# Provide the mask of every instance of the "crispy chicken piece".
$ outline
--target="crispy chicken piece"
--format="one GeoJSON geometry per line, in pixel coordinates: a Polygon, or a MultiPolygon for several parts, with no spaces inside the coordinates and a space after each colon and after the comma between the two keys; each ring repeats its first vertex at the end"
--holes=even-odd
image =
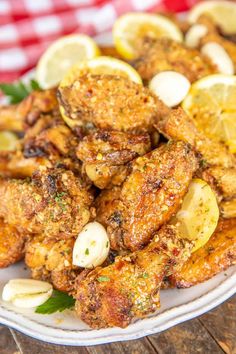
{"type": "Polygon", "coordinates": [[[4,130],[23,131],[28,125],[32,125],[39,118],[41,114],[49,113],[55,110],[58,110],[58,105],[56,97],[56,89],[49,89],[51,90],[39,91],[33,91],[30,95],[17,105],[0,106],[0,130],[4,130]]]}
{"type": "Polygon", "coordinates": [[[52,167],[52,163],[46,158],[42,156],[40,157],[25,158],[21,149],[14,151],[0,151],[0,174],[5,177],[20,178],[31,177],[35,171],[39,169],[40,166],[52,167]]]}
{"type": "Polygon", "coordinates": [[[93,328],[100,328],[117,326],[123,328],[129,325],[134,317],[141,318],[152,312],[156,311],[160,307],[159,296],[159,290],[163,279],[167,274],[171,274],[176,267],[178,268],[190,255],[190,245],[179,238],[174,227],[166,225],[154,237],[150,244],[144,249],[122,257],[116,257],[115,262],[110,266],[103,268],[99,267],[84,276],[82,272],[77,281],[76,310],[80,318],[93,328]]]}
{"type": "Polygon", "coordinates": [[[223,199],[227,199],[236,198],[236,166],[233,168],[224,168],[216,166],[214,167],[210,167],[203,171],[202,175],[203,179],[207,181],[212,187],[223,199]]]}
{"type": "Polygon", "coordinates": [[[101,55],[104,56],[108,56],[119,59],[124,60],[122,56],[119,54],[114,46],[102,46],[100,47],[101,55]]]}
{"type": "Polygon", "coordinates": [[[42,234],[46,236],[64,239],[70,237],[76,237],[84,225],[89,221],[90,215],[89,207],[93,199],[91,192],[85,187],[80,178],[74,175],[73,172],[60,169],[47,169],[43,167],[33,175],[32,180],[28,179],[24,180],[0,179],[0,215],[6,222],[15,227],[22,232],[33,234],[42,234]]]}
{"type": "Polygon", "coordinates": [[[220,207],[221,213],[224,218],[236,218],[236,198],[232,198],[232,199],[224,201],[223,200],[220,204],[220,207]]]}
{"type": "Polygon", "coordinates": [[[110,75],[92,75],[88,74],[80,77],[71,86],[59,88],[58,93],[58,97],[60,104],[65,108],[65,114],[80,125],[84,127],[94,125],[97,129],[108,130],[113,130],[136,133],[151,131],[153,123],[163,114],[169,110],[161,101],[146,88],[123,77],[110,75]]]}
{"type": "Polygon", "coordinates": [[[24,247],[27,237],[25,233],[21,233],[14,227],[10,225],[5,223],[3,219],[0,219],[0,268],[4,268],[10,266],[10,265],[15,263],[23,258],[24,254],[24,247]]]}
{"type": "Polygon", "coordinates": [[[217,72],[216,67],[207,58],[200,54],[200,52],[194,49],[187,48],[182,44],[168,38],[160,38],[156,39],[147,37],[144,40],[140,48],[140,56],[132,62],[133,66],[140,74],[143,80],[150,80],[159,72],[171,70],[179,72],[186,76],[191,82],[193,82],[203,77],[217,72]]]}
{"type": "Polygon", "coordinates": [[[83,167],[89,177],[98,188],[102,189],[110,187],[113,185],[119,185],[123,182],[127,175],[128,171],[127,163],[131,161],[135,158],[144,154],[151,150],[151,144],[149,134],[141,134],[137,135],[114,131],[103,131],[98,131],[85,137],[79,144],[77,150],[77,156],[83,163],[83,167]]]}
{"type": "Polygon", "coordinates": [[[42,235],[36,236],[26,243],[26,249],[25,260],[26,264],[31,270],[33,279],[36,279],[48,281],[58,290],[71,293],[74,288],[74,282],[76,278],[81,270],[79,267],[72,265],[72,255],[75,239],[73,238],[58,240],[54,238],[46,238],[42,235]]]}
{"type": "Polygon", "coordinates": [[[225,145],[218,142],[210,139],[203,135],[196,127],[194,122],[184,111],[181,107],[171,110],[169,115],[164,116],[155,123],[156,129],[167,138],[170,139],[181,140],[187,142],[193,146],[202,154],[203,158],[207,164],[212,165],[221,166],[225,168],[230,168],[235,166],[236,162],[235,157],[231,154],[229,152],[225,145]]]}
{"type": "Polygon", "coordinates": [[[195,252],[190,257],[180,270],[176,271],[170,278],[171,284],[180,288],[189,287],[205,281],[211,278],[218,273],[226,269],[230,266],[236,263],[236,218],[226,220],[224,219],[219,222],[217,229],[206,244],[195,252]]]}
{"type": "Polygon", "coordinates": [[[190,146],[182,142],[171,142],[168,144],[164,145],[142,157],[137,158],[131,165],[131,173],[120,188],[114,188],[109,191],[102,192],[97,199],[95,204],[97,208],[97,220],[107,227],[108,234],[110,238],[112,249],[129,249],[133,251],[141,248],[149,242],[155,232],[177,211],[181,204],[183,197],[187,191],[190,182],[194,173],[198,167],[198,160],[190,146]]]}

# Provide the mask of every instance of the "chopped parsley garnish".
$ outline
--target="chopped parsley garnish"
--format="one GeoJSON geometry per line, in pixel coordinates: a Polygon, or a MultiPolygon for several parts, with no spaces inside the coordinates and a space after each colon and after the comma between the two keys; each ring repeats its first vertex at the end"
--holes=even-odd
{"type": "Polygon", "coordinates": [[[89,250],[90,249],[86,248],[85,253],[85,255],[89,255],[89,250]]]}
{"type": "Polygon", "coordinates": [[[44,303],[36,308],[35,312],[41,314],[50,314],[54,313],[58,311],[61,312],[65,310],[66,309],[70,309],[74,307],[75,303],[75,299],[71,296],[66,293],[57,290],[53,290],[53,293],[51,297],[44,303]]]}
{"type": "Polygon", "coordinates": [[[110,278],[106,276],[101,276],[96,279],[100,282],[106,282],[110,281],[110,278]]]}
{"type": "Polygon", "coordinates": [[[108,240],[106,243],[106,248],[108,248],[109,244],[108,240]]]}
{"type": "Polygon", "coordinates": [[[16,82],[11,84],[4,83],[0,83],[0,90],[9,98],[9,102],[12,104],[18,103],[20,102],[26,97],[34,90],[40,90],[39,84],[35,80],[31,80],[28,84],[25,84],[21,81],[16,82]]]}

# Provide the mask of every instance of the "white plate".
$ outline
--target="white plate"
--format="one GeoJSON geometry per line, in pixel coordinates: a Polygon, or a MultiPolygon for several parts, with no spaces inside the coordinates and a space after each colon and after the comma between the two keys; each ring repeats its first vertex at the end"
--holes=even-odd
{"type": "MultiPolygon", "coordinates": [[[[33,310],[26,310],[15,308],[0,299],[0,322],[34,338],[51,343],[76,346],[101,344],[118,341],[122,341],[140,338],[144,336],[160,332],[184,321],[191,319],[208,311],[223,302],[231,296],[236,293],[236,266],[234,266],[204,283],[188,289],[174,289],[161,291],[161,309],[147,318],[136,321],[125,329],[115,328],[96,330],[91,329],[76,317],[74,311],[67,311],[50,315],[43,315],[35,314],[33,310]]],[[[6,269],[0,270],[0,294],[4,285],[8,280],[21,277],[25,278],[29,277],[29,273],[23,263],[19,263],[6,269]]],[[[111,35],[108,33],[96,39],[101,44],[110,44],[111,35]]],[[[27,81],[32,74],[32,72],[24,78],[27,81]]]]}

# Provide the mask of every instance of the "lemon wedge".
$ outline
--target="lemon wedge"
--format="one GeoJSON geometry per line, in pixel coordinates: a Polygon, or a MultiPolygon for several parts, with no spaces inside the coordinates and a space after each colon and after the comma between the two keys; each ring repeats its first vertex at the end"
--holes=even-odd
{"type": "Polygon", "coordinates": [[[0,131],[0,151],[12,151],[16,149],[16,146],[19,139],[18,138],[14,133],[6,131],[2,131],[1,133],[0,131]]]}
{"type": "Polygon", "coordinates": [[[193,179],[189,187],[189,189],[183,200],[181,208],[178,212],[173,219],[173,223],[179,228],[180,233],[183,237],[195,242],[192,252],[196,251],[198,249],[204,245],[209,239],[213,233],[217,225],[219,217],[219,210],[216,199],[215,195],[212,190],[210,186],[204,181],[200,179],[193,179]]]}
{"type": "Polygon", "coordinates": [[[216,1],[213,0],[201,2],[195,6],[191,9],[188,15],[188,21],[191,23],[195,23],[200,16],[204,14],[205,15],[209,15],[214,21],[218,25],[222,28],[224,32],[228,34],[232,34],[236,33],[236,3],[233,1],[224,1],[218,0],[216,1]]]}
{"type": "MultiPolygon", "coordinates": [[[[140,76],[134,68],[130,65],[121,60],[106,56],[99,56],[99,57],[86,61],[77,63],[71,67],[63,78],[60,83],[60,87],[70,86],[78,77],[86,73],[90,73],[96,75],[104,74],[115,75],[119,75],[135,82],[142,85],[142,80],[140,76]]],[[[72,128],[78,123],[66,115],[63,106],[59,105],[60,112],[66,124],[72,128]]]]}
{"type": "Polygon", "coordinates": [[[210,138],[218,141],[222,141],[229,146],[230,151],[234,153],[236,152],[236,76],[225,75],[221,74],[215,74],[203,78],[196,82],[192,85],[188,94],[182,103],[183,109],[194,119],[197,126],[204,134],[210,138]]]}
{"type": "Polygon", "coordinates": [[[134,58],[137,54],[137,44],[140,39],[146,36],[154,38],[164,37],[168,37],[180,42],[184,39],[182,33],[178,27],[169,19],[163,16],[155,14],[139,13],[128,13],[118,18],[113,27],[113,39],[117,52],[121,54],[125,58],[130,60],[134,58]]]}
{"type": "Polygon", "coordinates": [[[88,60],[100,55],[100,51],[94,40],[88,36],[80,34],[71,35],[65,36],[54,42],[45,52],[40,59],[36,68],[36,78],[40,85],[43,89],[47,89],[55,86],[59,83],[66,73],[71,66],[80,61],[88,60]]]}

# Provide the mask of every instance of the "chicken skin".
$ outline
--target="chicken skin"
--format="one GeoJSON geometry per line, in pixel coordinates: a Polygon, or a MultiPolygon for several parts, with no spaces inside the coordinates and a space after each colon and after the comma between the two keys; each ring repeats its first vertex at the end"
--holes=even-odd
{"type": "Polygon", "coordinates": [[[110,75],[92,75],[88,74],[80,77],[71,86],[59,88],[58,93],[59,103],[63,106],[66,115],[79,126],[85,129],[92,126],[98,129],[107,130],[115,130],[125,132],[135,133],[150,132],[155,121],[169,109],[154,95],[146,88],[123,77],[110,75]]]}
{"type": "Polygon", "coordinates": [[[73,292],[75,280],[81,270],[79,267],[72,265],[72,253],[75,240],[74,238],[64,239],[58,240],[54,238],[46,238],[41,235],[33,238],[26,243],[25,258],[26,265],[30,268],[34,279],[49,281],[58,290],[71,293],[73,292]]]}
{"type": "Polygon", "coordinates": [[[48,169],[42,167],[33,175],[32,180],[28,179],[24,180],[4,179],[0,179],[0,216],[9,224],[15,227],[21,232],[33,234],[39,234],[60,239],[65,239],[71,237],[76,237],[84,225],[89,221],[90,215],[89,208],[93,199],[91,192],[85,187],[80,178],[74,175],[73,172],[60,169],[48,169]]]}
{"type": "Polygon", "coordinates": [[[186,76],[191,83],[203,77],[217,72],[215,66],[205,57],[196,50],[187,48],[184,45],[172,40],[168,38],[160,38],[156,39],[150,38],[145,38],[140,48],[140,56],[131,63],[145,81],[150,80],[159,72],[172,70],[180,73],[186,76]]]}
{"type": "Polygon", "coordinates": [[[207,243],[196,251],[191,256],[182,267],[171,276],[170,279],[171,284],[180,288],[189,287],[205,281],[211,278],[218,273],[226,269],[230,266],[236,263],[236,218],[232,219],[224,219],[220,221],[216,230],[207,243]]]}
{"type": "Polygon", "coordinates": [[[193,176],[198,167],[198,160],[194,152],[188,144],[181,142],[171,142],[135,160],[131,165],[131,172],[121,187],[115,188],[100,194],[96,201],[95,206],[97,206],[97,221],[101,222],[107,229],[111,244],[111,248],[116,250],[123,249],[127,249],[134,251],[143,247],[149,242],[153,235],[179,208],[193,176]]]}
{"type": "Polygon", "coordinates": [[[173,226],[164,225],[154,237],[150,244],[144,249],[122,257],[116,257],[115,262],[109,266],[104,268],[99,267],[84,276],[82,272],[77,279],[76,310],[79,317],[92,328],[99,328],[119,326],[124,328],[129,325],[134,317],[141,318],[148,314],[153,312],[159,308],[160,304],[159,295],[159,291],[163,278],[167,275],[172,273],[174,269],[178,268],[186,261],[190,254],[191,245],[178,237],[177,232],[173,226]]]}
{"type": "Polygon", "coordinates": [[[39,91],[34,91],[27,97],[23,101],[16,105],[0,106],[0,130],[4,130],[23,131],[28,125],[31,126],[42,114],[46,114],[58,109],[58,105],[56,97],[56,89],[49,89],[51,90],[39,91]]]}
{"type": "Polygon", "coordinates": [[[21,233],[14,227],[10,225],[5,223],[3,219],[0,219],[0,268],[4,268],[10,266],[10,265],[15,263],[23,258],[24,254],[24,246],[27,238],[26,234],[22,233],[21,233]]]}
{"type": "Polygon", "coordinates": [[[137,135],[114,131],[102,131],[98,131],[85,137],[79,144],[77,150],[77,156],[83,163],[83,168],[90,179],[98,188],[102,189],[111,187],[113,185],[121,185],[127,175],[129,167],[126,164],[135,158],[144,154],[151,150],[151,144],[149,134],[141,134],[137,135]]]}

